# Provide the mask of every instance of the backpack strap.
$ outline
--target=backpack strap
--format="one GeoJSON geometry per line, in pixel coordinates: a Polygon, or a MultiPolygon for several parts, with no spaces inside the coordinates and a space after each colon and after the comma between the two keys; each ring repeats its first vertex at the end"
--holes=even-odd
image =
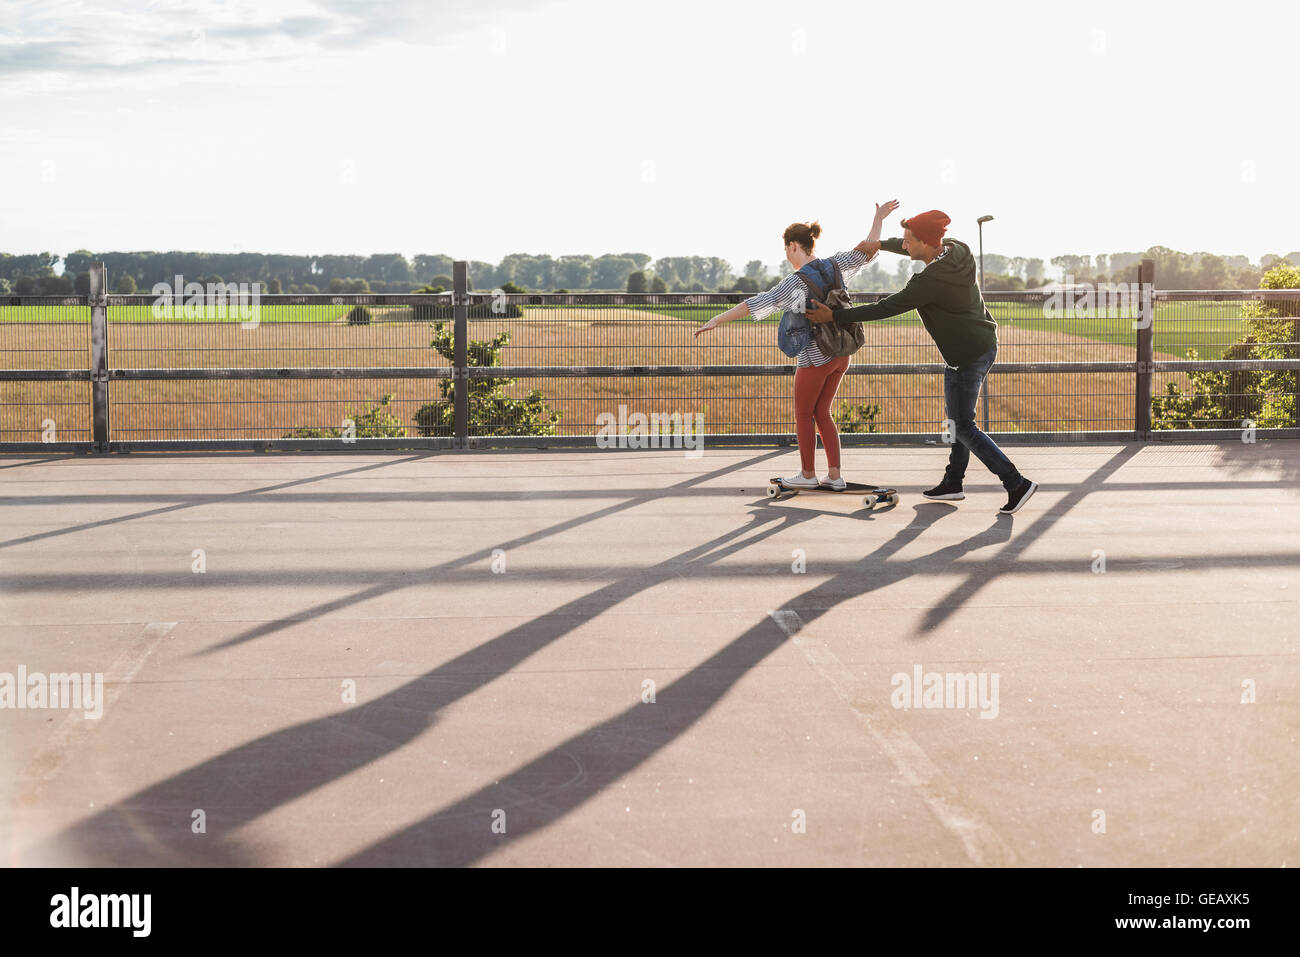
{"type": "Polygon", "coordinates": [[[843,289],[847,288],[842,275],[842,271],[838,263],[833,257],[828,260],[830,262],[833,270],[833,284],[832,288],[843,289]]]}
{"type": "Polygon", "coordinates": [[[811,297],[821,301],[828,290],[825,284],[824,276],[817,274],[821,272],[813,265],[820,260],[812,260],[795,273],[805,285],[811,297]]]}

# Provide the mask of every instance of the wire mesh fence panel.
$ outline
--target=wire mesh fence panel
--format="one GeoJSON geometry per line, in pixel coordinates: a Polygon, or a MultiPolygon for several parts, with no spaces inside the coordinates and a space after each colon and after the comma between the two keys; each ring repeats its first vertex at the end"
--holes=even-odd
{"type": "Polygon", "coordinates": [[[346,445],[345,440],[375,438],[414,438],[437,433],[421,431],[422,409],[438,402],[436,379],[363,379],[329,380],[112,380],[109,385],[114,442],[231,440],[335,439],[346,445]]]}
{"type": "MultiPolygon", "coordinates": [[[[998,323],[998,363],[1134,362],[1140,302],[1131,289],[1100,290],[1090,287],[1082,290],[1064,289],[1054,293],[1011,294],[992,292],[984,294],[988,310],[998,323]]],[[[1051,432],[1132,430],[1136,382],[1133,371],[1075,373],[1059,371],[998,374],[996,366],[984,385],[989,394],[988,430],[999,432],[1051,432]]]]}
{"type": "MultiPolygon", "coordinates": [[[[1175,360],[1261,360],[1300,359],[1300,291],[1260,291],[1192,291],[1162,292],[1157,295],[1155,334],[1157,356],[1175,360]]],[[[1300,428],[1300,370],[1205,369],[1155,372],[1153,382],[1153,428],[1161,430],[1193,429],[1300,428]]]]}
{"type": "MultiPolygon", "coordinates": [[[[90,362],[90,309],[82,301],[60,297],[0,298],[0,369],[16,375],[23,371],[51,373],[60,371],[86,373],[90,362]]],[[[90,385],[88,381],[25,381],[15,378],[0,379],[0,443],[22,443],[89,442],[91,437],[90,385]]]]}
{"type": "Polygon", "coordinates": [[[113,439],[120,441],[328,438],[354,434],[358,438],[396,438],[422,435],[415,417],[420,407],[438,400],[437,379],[382,376],[385,369],[451,368],[451,308],[448,296],[264,296],[257,303],[233,306],[208,298],[191,304],[161,305],[151,297],[111,297],[108,314],[111,365],[115,371],[110,385],[113,439]],[[241,378],[228,370],[303,370],[339,371],[338,378],[241,378]],[[175,373],[220,369],[218,378],[131,378],[131,370],[162,370],[175,373]]]}
{"type": "MultiPolygon", "coordinates": [[[[149,296],[107,296],[107,321],[78,297],[0,300],[0,443],[67,442],[151,443],[193,447],[206,443],[412,443],[411,447],[446,447],[549,437],[583,439],[674,421],[711,435],[786,440],[794,431],[794,360],[777,349],[778,314],[757,322],[745,317],[702,333],[701,325],[744,299],[737,294],[503,294],[255,296],[242,300],[231,288],[181,301],[149,296]],[[465,324],[464,369],[457,365],[457,312],[465,324]],[[458,433],[456,398],[464,388],[468,415],[458,433]],[[106,356],[100,372],[91,370],[92,354],[106,356]]],[[[998,322],[999,352],[975,418],[992,432],[1056,435],[1139,432],[1138,388],[1153,380],[1155,429],[1237,428],[1249,419],[1262,428],[1297,426],[1300,373],[1275,363],[1300,360],[1300,291],[1159,292],[1154,299],[1154,329],[1138,332],[1143,305],[1135,287],[987,293],[986,304],[998,322]],[[1225,358],[1274,362],[1249,369],[1215,368],[1225,358]],[[1150,341],[1152,366],[1137,360],[1150,341]],[[1178,367],[1192,354],[1198,367],[1178,367]]],[[[937,435],[944,429],[943,359],[917,314],[863,324],[864,346],[854,355],[831,410],[843,435],[937,435]]],[[[856,303],[878,301],[882,293],[857,293],[856,303]]]]}
{"type": "MultiPolygon", "coordinates": [[[[739,296],[555,296],[503,295],[474,298],[468,324],[472,363],[525,367],[793,365],[775,345],[779,314],[757,322],[743,317],[696,336],[700,324],[739,301],[739,296]]],[[[635,400],[645,406],[705,414],[713,433],[792,433],[792,376],[752,377],[715,374],[693,383],[688,377],[642,377],[630,375],[513,383],[503,376],[493,387],[512,404],[492,412],[478,412],[490,396],[483,381],[471,390],[471,435],[503,435],[514,409],[533,392],[561,415],[551,435],[590,434],[602,402],[614,411],[621,400],[635,400]]],[[[1134,394],[1132,373],[1043,373],[992,375],[990,427],[998,431],[1091,431],[1132,429],[1134,394]]],[[[989,309],[1002,318],[1000,362],[1133,361],[1133,313],[1117,306],[1105,313],[1049,314],[1043,296],[1005,295],[989,309]]],[[[849,373],[840,386],[835,409],[845,431],[912,433],[941,431],[944,418],[942,375],[849,373]]],[[[863,324],[865,346],[854,355],[853,364],[941,364],[940,354],[915,312],[890,319],[863,324]]],[[[883,294],[856,294],[855,302],[873,302],[883,294]]]]}

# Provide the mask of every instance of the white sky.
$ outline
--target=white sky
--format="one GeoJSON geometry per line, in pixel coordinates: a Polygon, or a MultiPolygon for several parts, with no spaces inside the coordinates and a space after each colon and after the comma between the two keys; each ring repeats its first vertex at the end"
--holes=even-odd
{"type": "Polygon", "coordinates": [[[867,233],[874,201],[898,197],[904,215],[940,207],[956,220],[949,234],[975,242],[974,217],[987,212],[986,251],[1029,256],[1140,250],[1155,244],[1251,257],[1300,249],[1299,126],[1294,119],[1296,3],[979,3],[609,2],[289,0],[116,2],[4,0],[0,16],[0,251],[145,249],[242,250],[296,253],[440,253],[495,262],[509,252],[724,256],[739,270],[747,260],[780,261],[782,230],[790,221],[821,218],[825,252],[852,244],[867,233]]]}

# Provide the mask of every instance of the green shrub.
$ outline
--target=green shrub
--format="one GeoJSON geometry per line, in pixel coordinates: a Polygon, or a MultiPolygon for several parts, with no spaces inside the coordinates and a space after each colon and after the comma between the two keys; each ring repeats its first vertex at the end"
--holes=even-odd
{"type": "Polygon", "coordinates": [[[347,315],[347,321],[349,325],[369,325],[371,322],[371,312],[365,305],[357,305],[351,309],[347,315]]]}
{"type": "MultiPolygon", "coordinates": [[[[468,421],[471,435],[553,435],[562,414],[550,408],[540,390],[532,390],[522,399],[507,397],[502,390],[518,381],[512,377],[469,379],[464,384],[468,391],[468,421]]],[[[414,419],[422,436],[448,436],[454,433],[454,402],[457,383],[450,380],[439,380],[440,400],[421,406],[414,419]]],[[[468,365],[478,367],[501,366],[501,351],[510,339],[510,332],[502,332],[490,340],[470,340],[467,345],[468,365]]],[[[438,322],[431,346],[448,361],[454,361],[453,336],[444,323],[438,322]]]]}
{"type": "MultiPolygon", "coordinates": [[[[1248,371],[1236,370],[1224,372],[1207,371],[1190,373],[1191,391],[1186,393],[1175,383],[1168,383],[1164,395],[1152,398],[1152,428],[1159,430],[1208,428],[1239,429],[1247,418],[1259,428],[1289,427],[1298,422],[1295,396],[1300,384],[1300,371],[1248,371]]],[[[1242,338],[1223,352],[1223,359],[1276,359],[1300,357],[1300,316],[1282,316],[1279,308],[1260,302],[1251,302],[1242,307],[1248,330],[1242,338]]],[[[1300,268],[1279,262],[1265,273],[1259,285],[1266,289],[1300,289],[1300,268]]],[[[1196,349],[1186,351],[1187,359],[1199,358],[1196,349]]]]}
{"type": "MultiPolygon", "coordinates": [[[[356,438],[403,438],[407,436],[407,430],[402,424],[402,420],[388,411],[388,406],[394,398],[394,394],[387,394],[367,411],[359,413],[348,406],[344,417],[353,421],[355,427],[354,432],[356,438]]],[[[305,428],[298,429],[288,434],[285,438],[342,438],[345,430],[340,427],[323,429],[305,428]]]]}
{"type": "Polygon", "coordinates": [[[877,426],[874,420],[880,413],[882,407],[878,404],[864,404],[850,405],[845,402],[841,402],[832,416],[838,430],[847,433],[873,433],[877,431],[877,426]]]}

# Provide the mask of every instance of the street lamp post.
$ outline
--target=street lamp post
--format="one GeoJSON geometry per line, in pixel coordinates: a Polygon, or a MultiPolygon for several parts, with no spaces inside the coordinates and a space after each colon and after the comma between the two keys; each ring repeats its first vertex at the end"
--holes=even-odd
{"type": "Polygon", "coordinates": [[[985,222],[992,221],[994,217],[991,215],[985,215],[977,218],[977,223],[979,231],[979,257],[980,289],[982,294],[984,290],[984,267],[983,254],[982,227],[985,222]]]}
{"type": "MultiPolygon", "coordinates": [[[[979,284],[982,299],[984,289],[984,271],[982,229],[984,223],[993,220],[993,215],[985,215],[977,218],[977,223],[979,235],[979,284]]],[[[986,433],[989,429],[989,381],[986,376],[982,390],[982,407],[983,429],[986,433]]]]}

